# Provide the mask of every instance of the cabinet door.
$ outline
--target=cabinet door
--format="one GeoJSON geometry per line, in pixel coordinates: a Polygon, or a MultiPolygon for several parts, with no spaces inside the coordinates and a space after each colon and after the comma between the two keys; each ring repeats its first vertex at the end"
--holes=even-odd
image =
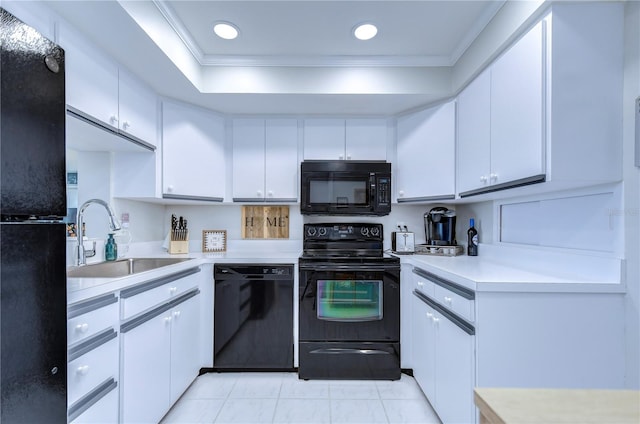
{"type": "Polygon", "coordinates": [[[298,152],[298,136],[297,119],[272,119],[266,121],[266,158],[265,162],[266,172],[266,182],[265,187],[267,200],[282,201],[291,201],[295,202],[298,198],[299,169],[298,152]]]}
{"type": "Polygon", "coordinates": [[[435,351],[436,347],[435,342],[434,312],[432,308],[419,299],[414,296],[413,311],[413,364],[414,376],[428,400],[435,406],[436,397],[436,381],[435,368],[436,364],[435,351]]]}
{"type": "Polygon", "coordinates": [[[159,422],[170,407],[170,362],[171,340],[171,316],[169,310],[155,317],[141,325],[121,335],[122,348],[121,365],[122,369],[121,382],[122,403],[121,408],[122,422],[131,423],[142,423],[159,422]]]}
{"type": "Polygon", "coordinates": [[[246,199],[255,200],[264,200],[265,194],[265,121],[260,119],[238,119],[233,121],[233,197],[234,201],[242,201],[246,199]]]}
{"type": "Polygon", "coordinates": [[[457,116],[457,192],[460,193],[488,186],[489,182],[491,149],[490,145],[491,113],[490,104],[491,76],[490,71],[485,71],[458,95],[457,116]]]}
{"type": "Polygon", "coordinates": [[[122,68],[119,71],[119,129],[129,134],[155,146],[157,145],[157,98],[154,92],[131,75],[122,68]]]}
{"type": "Polygon", "coordinates": [[[475,423],[475,408],[473,402],[473,388],[475,384],[474,349],[474,336],[468,334],[462,330],[442,315],[435,313],[435,324],[437,335],[435,342],[436,348],[435,368],[436,378],[436,403],[435,408],[443,423],[475,423]]]}
{"type": "Polygon", "coordinates": [[[99,50],[84,40],[82,36],[66,25],[61,25],[59,32],[59,43],[65,50],[66,104],[71,106],[114,128],[118,129],[118,67],[117,63],[102,55],[99,50]]]}
{"type": "Polygon", "coordinates": [[[184,198],[188,199],[222,201],[224,197],[225,179],[225,161],[224,148],[225,132],[224,119],[205,110],[185,105],[168,102],[164,102],[162,115],[163,141],[163,197],[170,198],[184,198]]]}
{"type": "Polygon", "coordinates": [[[345,120],[339,119],[310,119],[304,121],[304,160],[334,160],[345,159],[345,120]]]}
{"type": "Polygon", "coordinates": [[[387,123],[385,119],[348,119],[346,122],[346,159],[361,160],[387,160],[387,123]]]}
{"type": "Polygon", "coordinates": [[[199,334],[199,319],[200,315],[199,306],[199,294],[176,306],[171,312],[172,316],[171,345],[171,376],[170,399],[171,405],[179,398],[198,375],[199,368],[199,356],[200,350],[199,343],[200,339],[199,334]]]}
{"type": "Polygon", "coordinates": [[[414,114],[400,118],[398,122],[398,130],[396,184],[398,191],[397,195],[398,201],[408,200],[445,199],[454,197],[455,189],[455,102],[449,102],[442,105],[424,110],[414,114]]]}
{"type": "Polygon", "coordinates": [[[543,66],[542,23],[539,23],[495,62],[491,69],[491,165],[490,184],[498,184],[508,182],[544,173],[543,112],[543,66]]]}

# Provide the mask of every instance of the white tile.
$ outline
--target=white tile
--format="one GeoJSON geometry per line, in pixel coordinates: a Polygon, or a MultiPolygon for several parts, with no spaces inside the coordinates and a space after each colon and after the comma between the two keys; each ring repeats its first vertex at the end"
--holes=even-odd
{"type": "Polygon", "coordinates": [[[168,413],[161,422],[161,424],[188,424],[213,423],[216,417],[223,406],[224,400],[218,399],[209,399],[205,400],[197,399],[181,399],[168,413]]]}
{"type": "Polygon", "coordinates": [[[376,381],[376,385],[381,399],[424,399],[424,395],[415,380],[411,377],[404,375],[403,374],[400,380],[390,381],[376,381]]]}
{"type": "Polygon", "coordinates": [[[296,379],[291,379],[285,378],[282,382],[280,393],[280,399],[329,399],[329,384],[327,381],[313,380],[308,381],[296,379]]]}
{"type": "Polygon", "coordinates": [[[277,401],[276,399],[227,399],[224,404],[215,422],[216,424],[241,423],[249,424],[268,423],[272,423],[277,401]]]}
{"type": "Polygon", "coordinates": [[[330,401],[327,399],[279,399],[277,404],[273,422],[278,424],[282,423],[299,424],[314,424],[331,423],[330,408],[330,401]]]}
{"type": "Polygon", "coordinates": [[[235,384],[229,395],[230,398],[243,398],[247,399],[251,398],[260,399],[278,399],[283,377],[280,373],[276,374],[266,373],[263,375],[256,375],[256,373],[252,373],[251,375],[239,375],[235,384]]]}
{"type": "Polygon", "coordinates": [[[330,399],[379,399],[379,395],[374,381],[331,381],[329,385],[330,399]]]}
{"type": "Polygon", "coordinates": [[[406,400],[382,400],[390,424],[394,424],[398,423],[407,424],[440,424],[440,421],[426,399],[410,399],[406,400]]]}
{"type": "Polygon", "coordinates": [[[237,380],[236,374],[226,374],[208,373],[200,376],[193,382],[183,396],[184,399],[224,399],[228,397],[237,380]]]}
{"type": "Polygon", "coordinates": [[[331,423],[366,423],[370,424],[375,423],[388,423],[388,421],[381,400],[337,400],[331,399],[331,423]]]}

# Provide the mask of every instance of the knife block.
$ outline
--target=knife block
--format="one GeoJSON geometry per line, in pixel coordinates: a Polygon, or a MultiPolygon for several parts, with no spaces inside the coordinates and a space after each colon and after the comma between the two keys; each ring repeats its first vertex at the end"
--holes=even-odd
{"type": "Polygon", "coordinates": [[[187,232],[186,236],[178,240],[174,239],[175,235],[172,231],[171,238],[169,244],[169,248],[168,252],[171,254],[184,254],[189,253],[189,238],[187,232]]]}

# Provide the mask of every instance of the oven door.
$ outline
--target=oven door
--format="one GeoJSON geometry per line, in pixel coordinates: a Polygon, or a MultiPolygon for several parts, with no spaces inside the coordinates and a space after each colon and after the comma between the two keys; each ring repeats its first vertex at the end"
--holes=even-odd
{"type": "Polygon", "coordinates": [[[400,293],[399,280],[400,270],[398,266],[376,265],[351,265],[327,264],[323,265],[301,264],[299,281],[300,287],[299,323],[301,341],[365,341],[369,342],[384,341],[399,341],[400,333],[400,293]]]}

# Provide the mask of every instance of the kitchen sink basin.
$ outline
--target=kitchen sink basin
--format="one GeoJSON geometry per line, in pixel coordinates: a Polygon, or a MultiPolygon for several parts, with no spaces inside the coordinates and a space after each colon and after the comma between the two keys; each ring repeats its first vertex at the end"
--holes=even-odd
{"type": "Polygon", "coordinates": [[[78,267],[74,267],[67,270],[67,278],[114,278],[126,276],[190,260],[192,258],[130,258],[109,262],[105,262],[78,267]]]}

